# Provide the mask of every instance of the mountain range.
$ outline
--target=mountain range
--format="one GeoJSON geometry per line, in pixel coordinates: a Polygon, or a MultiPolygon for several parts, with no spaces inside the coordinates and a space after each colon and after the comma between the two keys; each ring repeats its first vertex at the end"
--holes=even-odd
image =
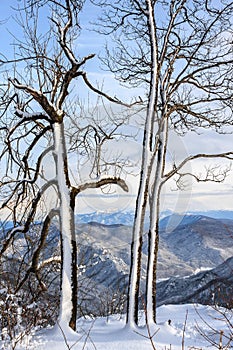
{"type": "MultiPolygon", "coordinates": [[[[157,297],[159,305],[170,303],[197,302],[207,303],[213,301],[224,305],[231,303],[233,292],[232,282],[233,270],[233,220],[227,219],[217,219],[201,215],[171,215],[160,220],[160,246],[158,264],[158,276],[157,297]]],[[[130,244],[133,227],[121,224],[105,224],[92,221],[88,223],[77,224],[77,238],[80,250],[80,275],[84,280],[89,279],[84,284],[84,289],[89,286],[89,293],[90,300],[103,296],[114,299],[117,295],[124,299],[127,289],[130,258],[130,244]]],[[[145,289],[145,273],[147,265],[147,236],[145,231],[142,261],[141,293],[143,294],[145,289]]]]}
{"type": "MultiPolygon", "coordinates": [[[[233,212],[221,212],[212,212],[212,217],[197,213],[183,215],[175,214],[165,216],[170,212],[163,213],[160,222],[160,241],[158,263],[157,305],[173,303],[186,303],[190,302],[207,303],[218,303],[222,305],[232,305],[233,287],[233,212]]],[[[76,216],[76,233],[79,255],[79,286],[78,290],[79,296],[79,314],[104,315],[124,311],[128,284],[133,216],[133,212],[119,213],[94,213],[76,216]]],[[[51,255],[51,251],[56,251],[59,255],[59,246],[60,236],[57,226],[53,226],[48,236],[46,249],[43,256],[47,260],[51,255]]],[[[145,232],[143,238],[142,271],[140,294],[145,294],[145,277],[147,266],[147,225],[145,225],[145,232]]],[[[50,273],[53,278],[57,274],[56,284],[51,284],[48,292],[53,296],[54,291],[59,290],[59,271],[50,273]]],[[[19,246],[23,248],[22,237],[18,236],[19,246]]],[[[9,255],[9,259],[18,259],[15,255],[9,255]]],[[[19,256],[23,254],[22,248],[20,248],[19,256]]],[[[41,225],[37,223],[34,230],[41,225]]]]}
{"type": "MultiPolygon", "coordinates": [[[[134,217],[134,211],[114,211],[110,212],[102,211],[94,212],[80,214],[76,214],[76,220],[77,224],[84,223],[96,222],[108,225],[117,224],[127,225],[132,226],[134,217]]],[[[176,215],[189,217],[190,216],[206,216],[211,218],[220,219],[229,219],[233,220],[233,211],[227,210],[219,210],[197,211],[191,211],[181,214],[177,214],[168,209],[168,210],[162,212],[160,216],[161,219],[168,217],[171,217],[176,215]]],[[[147,226],[149,222],[149,215],[147,212],[145,220],[145,225],[147,226]]]]}

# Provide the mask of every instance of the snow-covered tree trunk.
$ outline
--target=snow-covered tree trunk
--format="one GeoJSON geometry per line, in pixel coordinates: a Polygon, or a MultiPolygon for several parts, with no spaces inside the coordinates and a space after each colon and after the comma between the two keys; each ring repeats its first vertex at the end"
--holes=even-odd
{"type": "Polygon", "coordinates": [[[148,165],[149,161],[148,157],[145,157],[143,162],[144,166],[142,168],[141,172],[140,185],[137,198],[133,230],[133,234],[131,246],[131,259],[129,281],[128,299],[127,312],[127,323],[132,329],[138,321],[138,307],[139,291],[140,279],[141,267],[142,245],[142,237],[144,222],[145,213],[148,194],[148,165]]]}
{"type": "Polygon", "coordinates": [[[146,321],[148,325],[150,325],[156,322],[156,309],[155,311],[156,303],[156,286],[157,264],[157,258],[159,243],[159,197],[160,187],[158,183],[156,186],[155,193],[153,197],[157,197],[156,203],[151,203],[150,213],[151,217],[150,226],[148,234],[148,262],[147,271],[146,292],[146,321]]]}
{"type": "Polygon", "coordinates": [[[144,223],[145,212],[148,198],[148,188],[150,179],[152,164],[152,148],[154,125],[156,118],[155,108],[157,99],[157,88],[158,84],[157,77],[158,63],[157,52],[158,54],[156,40],[153,8],[150,0],[147,1],[148,11],[148,23],[151,33],[150,37],[151,39],[151,58],[152,62],[151,81],[144,132],[142,155],[142,161],[140,179],[140,183],[137,197],[135,215],[133,230],[133,235],[131,247],[131,263],[129,281],[127,316],[127,322],[130,327],[134,327],[135,323],[137,324],[138,320],[138,308],[139,290],[141,267],[142,243],[142,238],[144,223]]]}
{"type": "Polygon", "coordinates": [[[150,224],[148,236],[148,261],[147,270],[146,293],[146,316],[148,324],[152,324],[156,322],[156,289],[157,269],[157,265],[159,242],[159,228],[160,206],[161,190],[164,182],[166,181],[164,177],[165,164],[166,160],[166,154],[168,139],[168,118],[162,118],[161,123],[160,129],[158,137],[158,148],[154,154],[153,169],[154,176],[153,183],[150,195],[150,224]]]}
{"type": "Polygon", "coordinates": [[[69,325],[72,329],[76,328],[76,321],[77,289],[77,251],[74,222],[74,212],[72,205],[69,179],[68,174],[66,148],[63,123],[56,122],[53,127],[54,137],[54,157],[56,162],[57,184],[60,201],[60,221],[62,256],[62,267],[61,290],[61,297],[59,319],[58,318],[59,326],[63,329],[69,325]]]}

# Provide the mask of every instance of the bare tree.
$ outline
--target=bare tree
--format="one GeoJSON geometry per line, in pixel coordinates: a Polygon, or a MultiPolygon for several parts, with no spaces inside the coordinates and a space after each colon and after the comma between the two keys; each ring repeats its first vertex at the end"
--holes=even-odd
{"type": "MultiPolygon", "coordinates": [[[[127,185],[119,176],[109,175],[106,170],[103,176],[101,165],[100,147],[96,152],[97,157],[93,166],[91,178],[83,182],[73,183],[70,170],[68,154],[74,145],[74,136],[67,145],[66,128],[70,129],[71,122],[69,117],[73,117],[73,124],[78,124],[78,111],[74,117],[72,111],[72,100],[76,98],[72,91],[77,85],[78,78],[85,84],[86,88],[111,102],[122,104],[119,100],[112,98],[91,84],[84,69],[85,63],[94,57],[94,53],[80,59],[74,45],[80,33],[79,14],[83,7],[84,1],[65,0],[61,1],[50,0],[42,1],[25,1],[23,11],[19,11],[18,21],[23,31],[23,38],[15,39],[15,57],[11,59],[2,57],[1,62],[3,68],[7,67],[8,80],[1,98],[1,137],[4,141],[0,156],[2,176],[0,185],[1,193],[1,210],[13,224],[13,228],[8,229],[1,243],[1,257],[7,251],[16,236],[21,234],[28,238],[27,234],[34,221],[43,216],[39,242],[31,254],[31,261],[24,275],[17,283],[16,292],[20,289],[30,275],[34,274],[40,287],[43,288],[43,280],[40,271],[49,261],[41,261],[41,252],[45,245],[47,235],[54,218],[59,217],[61,237],[61,258],[62,264],[60,312],[58,322],[64,330],[68,325],[75,330],[77,311],[77,250],[75,232],[75,220],[74,215],[77,195],[84,190],[92,188],[99,188],[108,184],[115,184],[127,192],[127,185]],[[46,8],[49,12],[49,26],[46,33],[40,25],[40,11],[46,8]]],[[[100,131],[104,134],[104,130],[89,125],[86,129],[86,137],[89,129],[94,130],[97,138],[101,138],[100,131]]],[[[110,136],[111,138],[118,126],[116,122],[110,136]]],[[[78,147],[80,138],[76,138],[78,147]]],[[[82,135],[80,126],[78,134],[82,135]]]]}
{"type": "Polygon", "coordinates": [[[160,195],[163,185],[173,177],[180,188],[185,176],[192,176],[198,181],[208,181],[223,182],[230,168],[220,169],[211,167],[203,177],[184,170],[187,163],[200,158],[222,158],[232,160],[232,152],[217,154],[195,154],[179,161],[168,162],[168,150],[170,130],[174,130],[180,134],[205,128],[211,128],[217,132],[226,132],[226,127],[232,125],[232,27],[231,23],[232,1],[222,0],[215,4],[211,1],[162,0],[158,1],[149,0],[139,1],[135,0],[121,1],[92,0],[98,5],[103,7],[103,13],[97,30],[106,35],[112,35],[115,45],[107,48],[107,53],[103,61],[121,82],[132,86],[145,88],[145,120],[140,182],[137,198],[133,232],[128,299],[127,322],[132,328],[138,319],[138,305],[141,263],[141,254],[144,217],[147,203],[150,207],[150,226],[148,236],[148,255],[146,311],[148,324],[156,322],[156,279],[159,236],[160,195]]]}

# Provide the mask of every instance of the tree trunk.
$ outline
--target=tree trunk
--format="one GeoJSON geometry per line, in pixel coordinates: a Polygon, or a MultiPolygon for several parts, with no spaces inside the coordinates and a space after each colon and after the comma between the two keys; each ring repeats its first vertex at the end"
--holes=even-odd
{"type": "Polygon", "coordinates": [[[148,261],[147,270],[146,293],[146,313],[147,323],[150,324],[156,323],[156,300],[157,266],[158,255],[159,241],[159,228],[160,206],[160,201],[161,191],[163,183],[163,175],[165,166],[167,145],[168,139],[168,122],[167,118],[161,120],[161,130],[160,128],[158,147],[157,153],[153,163],[155,171],[155,175],[154,182],[152,188],[152,192],[150,196],[150,225],[148,237],[148,261]]]}
{"type": "Polygon", "coordinates": [[[153,192],[153,194],[150,205],[150,226],[148,236],[148,261],[147,270],[146,293],[146,318],[147,324],[152,325],[150,324],[156,323],[156,291],[157,269],[158,252],[159,242],[159,215],[160,209],[159,211],[160,193],[160,185],[159,183],[154,186],[156,187],[153,192]]]}
{"type": "Polygon", "coordinates": [[[61,328],[66,328],[69,326],[74,330],[76,329],[77,307],[77,249],[75,233],[74,214],[74,208],[71,199],[70,185],[68,175],[67,161],[66,148],[63,123],[56,122],[54,125],[54,153],[56,164],[57,180],[60,203],[60,226],[61,232],[62,258],[62,270],[60,312],[58,321],[61,328]]]}
{"type": "Polygon", "coordinates": [[[146,206],[148,198],[148,188],[151,174],[152,160],[152,140],[154,133],[155,109],[157,98],[157,87],[158,83],[157,74],[158,63],[157,56],[157,45],[155,31],[153,8],[150,0],[147,1],[148,11],[148,25],[150,30],[151,48],[151,58],[152,64],[150,89],[144,133],[142,156],[142,160],[140,182],[137,199],[133,231],[133,235],[131,247],[131,262],[129,280],[128,300],[127,311],[127,322],[132,328],[138,321],[138,308],[139,290],[141,267],[142,239],[146,206]]]}
{"type": "Polygon", "coordinates": [[[143,167],[141,173],[140,185],[138,194],[137,199],[133,230],[133,234],[131,246],[131,259],[129,279],[128,297],[127,306],[127,317],[126,322],[132,329],[138,322],[138,308],[139,292],[141,269],[142,243],[142,238],[146,206],[148,194],[148,186],[147,165],[144,169],[143,167]]]}

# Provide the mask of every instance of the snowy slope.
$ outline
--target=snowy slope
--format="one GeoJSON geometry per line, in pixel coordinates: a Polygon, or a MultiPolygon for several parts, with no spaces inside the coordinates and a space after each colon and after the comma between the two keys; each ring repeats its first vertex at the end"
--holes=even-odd
{"type": "MultiPolygon", "coordinates": [[[[113,315],[108,318],[86,319],[82,318],[77,321],[78,333],[67,331],[62,334],[60,328],[40,331],[32,337],[24,337],[22,343],[17,346],[15,350],[21,350],[25,349],[32,350],[59,350],[70,349],[77,350],[81,349],[90,350],[148,350],[152,349],[151,342],[147,339],[148,335],[147,327],[143,326],[144,319],[142,314],[141,321],[142,326],[132,330],[125,328],[125,322],[123,318],[118,315],[113,315]]],[[[163,350],[170,347],[174,350],[180,350],[183,341],[186,349],[193,347],[200,349],[202,348],[214,349],[218,346],[220,338],[220,331],[224,331],[223,338],[223,347],[228,343],[228,349],[232,348],[233,344],[232,332],[224,317],[218,312],[212,308],[207,306],[186,304],[181,306],[161,306],[157,311],[157,325],[150,329],[151,333],[157,332],[153,338],[154,344],[157,350],[163,350]],[[210,339],[208,341],[204,339],[203,335],[210,339]],[[183,327],[186,319],[185,332],[183,327]],[[171,320],[171,325],[168,325],[168,320],[171,320]]],[[[0,342],[1,349],[11,349],[7,345],[0,342]]],[[[232,312],[228,311],[225,315],[228,319],[232,316],[232,312]]]]}

